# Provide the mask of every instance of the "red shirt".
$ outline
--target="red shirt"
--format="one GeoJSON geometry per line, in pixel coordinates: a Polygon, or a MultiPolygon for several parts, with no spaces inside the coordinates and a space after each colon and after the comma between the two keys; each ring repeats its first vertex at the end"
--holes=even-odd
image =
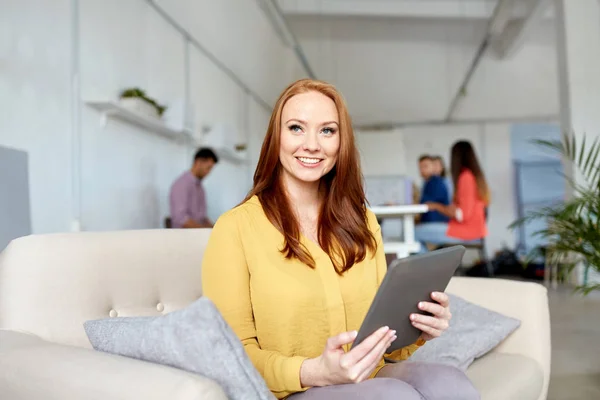
{"type": "Polygon", "coordinates": [[[464,169],[459,176],[456,190],[455,203],[456,207],[462,211],[462,220],[460,221],[454,218],[450,220],[447,232],[448,236],[464,240],[474,240],[483,238],[487,236],[487,228],[485,218],[485,204],[483,200],[479,198],[475,176],[470,170],[464,169]]]}

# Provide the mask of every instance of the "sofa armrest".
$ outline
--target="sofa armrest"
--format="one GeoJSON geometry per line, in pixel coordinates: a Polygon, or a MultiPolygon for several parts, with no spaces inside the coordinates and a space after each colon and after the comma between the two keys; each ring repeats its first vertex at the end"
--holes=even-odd
{"type": "Polygon", "coordinates": [[[86,349],[47,342],[33,335],[0,329],[0,399],[37,399],[58,400],[85,399],[95,400],[131,399],[226,400],[226,395],[217,383],[207,378],[177,369],[86,349]]]}
{"type": "Polygon", "coordinates": [[[550,320],[547,291],[546,287],[536,283],[501,279],[453,277],[446,291],[471,302],[500,313],[521,320],[521,326],[497,347],[493,351],[502,353],[519,354],[533,359],[538,362],[544,372],[544,390],[547,390],[550,375],[551,355],[551,349],[550,320]]]}

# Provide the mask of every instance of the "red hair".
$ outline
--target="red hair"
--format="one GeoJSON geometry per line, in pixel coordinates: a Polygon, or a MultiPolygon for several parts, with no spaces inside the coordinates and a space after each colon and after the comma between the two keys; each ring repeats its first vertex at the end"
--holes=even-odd
{"type": "Polygon", "coordinates": [[[315,268],[315,261],[301,241],[299,224],[293,212],[281,180],[282,166],[279,159],[282,111],[287,101],[295,95],[312,91],[318,92],[328,97],[335,103],[339,118],[340,147],[336,164],[331,171],[321,178],[321,185],[325,195],[320,211],[318,223],[318,235],[319,245],[330,257],[338,274],[345,272],[355,264],[364,260],[369,249],[373,255],[377,248],[376,240],[369,228],[366,211],[366,201],[361,172],[359,155],[356,146],[350,117],[345,102],[333,85],[318,80],[304,79],[293,83],[284,90],[277,101],[273,111],[262,147],[254,178],[254,184],[245,201],[255,195],[259,198],[267,218],[284,235],[285,243],[282,251],[286,258],[296,258],[310,267],[315,268]]]}

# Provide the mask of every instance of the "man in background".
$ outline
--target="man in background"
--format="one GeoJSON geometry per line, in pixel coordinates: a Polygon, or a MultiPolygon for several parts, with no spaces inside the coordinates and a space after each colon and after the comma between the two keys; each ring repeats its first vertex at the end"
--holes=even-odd
{"type": "Polygon", "coordinates": [[[201,181],[207,176],[218,161],[216,154],[210,148],[201,148],[196,152],[191,169],[185,172],[172,184],[170,192],[170,212],[172,228],[210,228],[214,225],[208,218],[205,192],[201,181]]]}
{"type": "MultiPolygon", "coordinates": [[[[419,170],[424,182],[420,200],[421,205],[427,202],[435,202],[447,205],[449,204],[449,198],[448,189],[444,178],[436,174],[434,159],[428,155],[424,155],[419,158],[419,170]]],[[[448,222],[449,218],[442,214],[436,211],[429,211],[429,212],[422,214],[420,220],[421,223],[436,222],[448,222]]]]}

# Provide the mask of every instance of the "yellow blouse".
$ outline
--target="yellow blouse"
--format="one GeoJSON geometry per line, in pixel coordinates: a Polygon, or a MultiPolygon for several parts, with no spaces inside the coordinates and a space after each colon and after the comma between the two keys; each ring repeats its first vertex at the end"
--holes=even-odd
{"type": "MultiPolygon", "coordinates": [[[[302,235],[301,241],[315,260],[316,268],[312,269],[296,259],[287,260],[280,251],[284,244],[284,237],[268,220],[256,195],[243,204],[222,215],[215,224],[205,251],[202,267],[202,285],[204,295],[211,299],[242,342],[251,360],[277,398],[283,398],[293,393],[305,390],[300,383],[300,368],[303,360],[320,356],[328,338],[346,331],[358,330],[387,269],[380,228],[373,213],[368,211],[369,226],[378,241],[376,255],[368,254],[364,261],[356,264],[341,277],[337,274],[329,257],[317,244],[302,235]]],[[[388,357],[406,360],[422,343],[417,343],[401,349],[388,357]]],[[[383,366],[383,359],[376,372],[383,366]]]]}

